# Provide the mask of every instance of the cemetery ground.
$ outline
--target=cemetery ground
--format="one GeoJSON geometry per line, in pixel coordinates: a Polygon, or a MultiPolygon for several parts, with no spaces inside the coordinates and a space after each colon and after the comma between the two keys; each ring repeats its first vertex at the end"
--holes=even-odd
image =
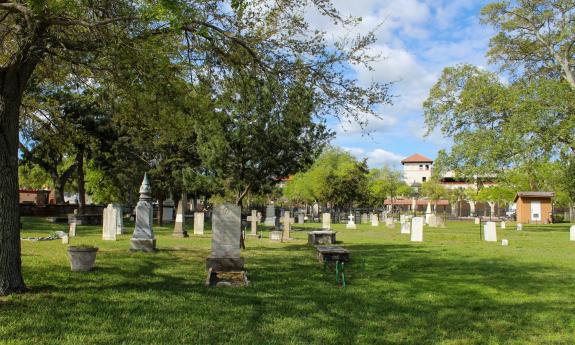
{"type": "MultiPolygon", "coordinates": [[[[306,231],[292,231],[293,240],[287,243],[271,243],[265,231],[262,239],[246,238],[247,249],[242,251],[251,284],[244,288],[225,287],[211,288],[205,286],[204,258],[210,254],[210,226],[204,235],[181,239],[172,238],[172,226],[155,228],[159,252],[152,254],[128,252],[132,224],[126,224],[127,233],[114,242],[101,240],[101,227],[79,226],[71,244],[93,244],[99,247],[95,269],[87,273],[70,272],[65,246],[59,241],[34,242],[23,241],[23,267],[29,293],[0,298],[0,343],[7,344],[404,344],[573,344],[575,340],[575,242],[569,242],[568,225],[527,226],[519,233],[511,223],[505,230],[497,229],[499,243],[488,243],[479,241],[479,228],[471,222],[450,222],[445,229],[424,229],[424,243],[409,243],[409,235],[399,235],[399,224],[393,229],[360,224],[357,230],[346,230],[344,224],[331,225],[336,229],[338,243],[351,251],[352,262],[347,266],[347,288],[336,286],[334,273],[317,262],[314,249],[307,245],[306,231]],[[502,237],[510,240],[510,247],[500,246],[502,237]]],[[[24,218],[22,236],[45,236],[55,230],[68,230],[66,225],[47,223],[39,219],[24,218]]],[[[320,224],[305,224],[306,228],[319,228],[320,224]]]]}

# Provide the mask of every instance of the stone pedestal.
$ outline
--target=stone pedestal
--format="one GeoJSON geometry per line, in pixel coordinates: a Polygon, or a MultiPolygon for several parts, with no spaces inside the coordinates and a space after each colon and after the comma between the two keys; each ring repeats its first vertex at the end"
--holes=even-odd
{"type": "Polygon", "coordinates": [[[215,257],[210,256],[206,258],[206,270],[212,269],[212,271],[228,272],[231,271],[244,271],[244,258],[240,257],[235,258],[215,257]]]}
{"type": "Polygon", "coordinates": [[[156,249],[156,239],[138,239],[132,238],[131,241],[131,245],[130,250],[133,251],[154,252],[156,249]]]}
{"type": "Polygon", "coordinates": [[[333,231],[313,231],[308,233],[308,244],[311,245],[316,245],[335,244],[336,240],[336,233],[333,231]]]}

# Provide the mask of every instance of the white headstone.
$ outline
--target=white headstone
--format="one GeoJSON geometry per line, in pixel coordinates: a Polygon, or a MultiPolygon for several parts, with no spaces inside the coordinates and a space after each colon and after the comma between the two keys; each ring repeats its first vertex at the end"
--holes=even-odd
{"type": "Polygon", "coordinates": [[[502,242],[502,246],[509,246],[509,241],[507,239],[503,239],[502,242]]]}
{"type": "Polygon", "coordinates": [[[487,241],[492,242],[496,242],[497,240],[496,223],[494,222],[486,222],[484,226],[484,240],[487,241]]]}
{"type": "Polygon", "coordinates": [[[371,217],[371,225],[376,227],[379,226],[379,222],[378,215],[376,214],[372,214],[371,217]]]}
{"type": "Polygon", "coordinates": [[[69,232],[68,236],[71,237],[75,237],[76,235],[76,224],[77,223],[73,222],[69,224],[69,232]]]}
{"type": "Polygon", "coordinates": [[[505,221],[501,221],[500,226],[501,229],[506,229],[506,223],[505,221]]]}
{"type": "Polygon", "coordinates": [[[394,228],[395,226],[394,227],[394,222],[393,218],[386,218],[385,221],[386,227],[389,228],[394,228]]]}
{"type": "Polygon", "coordinates": [[[523,229],[523,224],[519,223],[517,223],[516,228],[517,231],[522,231],[523,229]]]}
{"type": "Polygon", "coordinates": [[[354,217],[353,214],[350,213],[348,217],[348,223],[346,225],[346,229],[356,229],[356,225],[354,221],[354,217]]]}
{"type": "Polygon", "coordinates": [[[570,241],[575,241],[575,225],[572,225],[570,228],[570,241]]]}
{"type": "Polygon", "coordinates": [[[411,241],[414,242],[423,242],[423,218],[419,217],[414,217],[413,219],[412,217],[411,236],[411,241]]]}
{"type": "Polygon", "coordinates": [[[326,230],[330,230],[331,228],[331,214],[329,213],[323,213],[322,216],[322,229],[326,230]]]}
{"type": "Polygon", "coordinates": [[[194,234],[197,235],[203,235],[204,233],[204,213],[202,212],[194,212],[194,234]]]}
{"type": "Polygon", "coordinates": [[[437,228],[439,226],[438,217],[438,216],[434,214],[431,214],[427,215],[426,213],[427,220],[427,224],[428,222],[429,227],[437,228]]]}
{"type": "Polygon", "coordinates": [[[117,209],[111,203],[103,210],[103,229],[102,240],[109,240],[116,241],[117,228],[116,230],[117,224],[117,209]]]}
{"type": "Polygon", "coordinates": [[[117,219],[116,226],[116,234],[122,234],[124,233],[123,216],[123,209],[121,205],[117,204],[113,204],[113,206],[116,210],[116,221],[117,219]]]}
{"type": "Polygon", "coordinates": [[[240,252],[241,220],[241,209],[239,206],[231,204],[225,204],[214,207],[212,218],[212,245],[211,256],[217,258],[240,258],[240,252]]]}
{"type": "Polygon", "coordinates": [[[303,212],[299,212],[301,213],[298,213],[298,224],[304,224],[305,222],[305,214],[303,212]]]}
{"type": "Polygon", "coordinates": [[[251,224],[251,234],[252,236],[256,236],[257,234],[257,224],[259,220],[257,212],[257,210],[253,210],[251,211],[251,215],[252,216],[248,217],[248,220],[251,224]]]}
{"type": "Polygon", "coordinates": [[[67,235],[64,236],[60,239],[62,239],[62,243],[65,244],[69,244],[69,236],[67,235]]]}
{"type": "Polygon", "coordinates": [[[409,220],[405,220],[405,221],[401,223],[401,234],[410,234],[411,230],[411,222],[410,224],[409,220]]]}
{"type": "Polygon", "coordinates": [[[474,220],[475,224],[478,224],[476,225],[480,224],[480,218],[479,217],[475,217],[474,220]]]}
{"type": "Polygon", "coordinates": [[[364,224],[368,223],[368,215],[367,213],[363,213],[361,216],[361,223],[364,224]]]}

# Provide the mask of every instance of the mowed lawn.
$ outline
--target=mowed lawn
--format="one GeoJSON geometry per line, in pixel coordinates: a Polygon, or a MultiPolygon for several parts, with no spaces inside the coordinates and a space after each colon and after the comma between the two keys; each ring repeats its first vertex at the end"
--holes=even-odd
{"type": "MultiPolygon", "coordinates": [[[[568,225],[526,226],[518,233],[513,223],[505,230],[498,229],[498,239],[509,238],[510,246],[479,241],[479,227],[469,222],[451,222],[446,229],[424,229],[424,243],[409,243],[409,235],[400,235],[398,223],[393,229],[360,224],[358,230],[346,230],[343,225],[336,225],[338,243],[351,251],[352,262],[346,268],[349,283],[345,289],[336,285],[333,269],[326,270],[317,262],[314,248],[306,245],[307,233],[297,228],[290,243],[271,243],[268,238],[247,240],[244,252],[250,286],[245,288],[220,287],[211,289],[205,286],[204,258],[210,254],[210,234],[182,239],[171,238],[171,227],[155,227],[159,252],[150,254],[128,252],[130,234],[122,235],[117,242],[102,241],[100,227],[79,226],[73,244],[95,244],[100,248],[94,271],[87,273],[70,272],[65,245],[58,241],[35,242],[23,241],[23,270],[30,293],[0,298],[0,343],[9,344],[575,344],[575,242],[569,242],[568,225]]],[[[23,236],[45,236],[56,230],[67,230],[67,225],[51,224],[38,219],[23,219],[23,236]]],[[[320,224],[306,224],[306,228],[318,228],[320,224]]]]}

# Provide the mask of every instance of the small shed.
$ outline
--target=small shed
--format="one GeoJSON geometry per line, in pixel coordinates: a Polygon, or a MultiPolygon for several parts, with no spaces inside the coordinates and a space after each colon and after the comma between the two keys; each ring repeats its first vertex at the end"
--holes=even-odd
{"type": "Polygon", "coordinates": [[[518,192],[514,201],[516,203],[517,221],[518,223],[527,224],[531,223],[538,224],[547,224],[552,222],[552,214],[553,210],[552,203],[552,199],[556,194],[552,192],[518,192]]]}

